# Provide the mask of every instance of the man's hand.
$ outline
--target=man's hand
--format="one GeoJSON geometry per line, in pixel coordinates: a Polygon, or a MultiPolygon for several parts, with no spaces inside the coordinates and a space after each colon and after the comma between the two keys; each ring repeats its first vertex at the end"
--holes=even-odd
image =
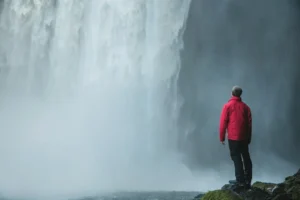
{"type": "Polygon", "coordinates": [[[221,141],[221,144],[224,145],[225,145],[225,141],[221,141]]]}

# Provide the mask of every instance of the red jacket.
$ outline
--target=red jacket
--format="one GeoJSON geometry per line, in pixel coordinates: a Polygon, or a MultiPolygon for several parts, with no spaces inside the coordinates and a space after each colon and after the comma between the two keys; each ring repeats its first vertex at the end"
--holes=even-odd
{"type": "Polygon", "coordinates": [[[248,140],[249,144],[251,142],[252,126],[252,120],[251,111],[249,107],[243,102],[242,102],[241,98],[232,96],[231,98],[223,107],[220,119],[220,127],[219,132],[220,140],[221,142],[225,141],[225,137],[226,129],[227,129],[228,136],[227,136],[229,140],[234,140],[239,141],[244,140],[248,140]]]}

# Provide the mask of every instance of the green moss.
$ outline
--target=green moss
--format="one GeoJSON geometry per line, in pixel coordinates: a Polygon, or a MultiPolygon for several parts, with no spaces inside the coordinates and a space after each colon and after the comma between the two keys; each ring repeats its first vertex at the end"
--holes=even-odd
{"type": "Polygon", "coordinates": [[[295,175],[296,176],[290,176],[286,178],[284,182],[285,186],[285,189],[288,194],[290,194],[293,200],[297,200],[300,199],[300,177],[295,175]]]}
{"type": "Polygon", "coordinates": [[[269,193],[271,193],[271,192],[276,185],[277,184],[271,183],[256,182],[251,186],[257,188],[258,188],[269,193]]]}
{"type": "Polygon", "coordinates": [[[214,190],[216,191],[211,191],[205,194],[201,199],[202,200],[241,200],[243,199],[236,194],[228,190],[214,190]]]}

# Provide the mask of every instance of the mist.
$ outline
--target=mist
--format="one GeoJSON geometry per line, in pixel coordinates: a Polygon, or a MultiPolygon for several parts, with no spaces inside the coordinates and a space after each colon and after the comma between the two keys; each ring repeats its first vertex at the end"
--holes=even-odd
{"type": "Polygon", "coordinates": [[[182,38],[189,9],[189,1],[172,0],[160,1],[103,1],[99,0],[83,1],[72,0],[48,1],[36,1],[8,0],[1,1],[0,30],[0,96],[0,129],[1,135],[0,150],[0,190],[2,195],[33,198],[55,196],[68,196],[76,197],[114,191],[169,190],[206,190],[218,187],[221,183],[215,179],[217,172],[208,170],[194,174],[183,162],[181,153],[177,147],[179,132],[177,127],[181,100],[178,95],[177,81],[180,68],[180,51],[183,47],[182,38]]]}
{"type": "Polygon", "coordinates": [[[228,145],[224,148],[219,142],[218,130],[220,115],[223,104],[229,100],[232,86],[238,85],[243,88],[242,99],[252,108],[253,122],[253,137],[250,150],[254,166],[254,179],[266,180],[275,179],[280,180],[292,173],[300,166],[299,125],[299,92],[300,59],[299,55],[300,45],[300,12],[299,1],[263,0],[241,1],[195,0],[192,1],[184,35],[184,49],[181,53],[182,66],[179,77],[179,90],[184,102],[181,111],[179,123],[183,134],[179,146],[186,156],[185,161],[189,167],[195,170],[212,169],[221,170],[232,162],[229,156],[228,145]]]}

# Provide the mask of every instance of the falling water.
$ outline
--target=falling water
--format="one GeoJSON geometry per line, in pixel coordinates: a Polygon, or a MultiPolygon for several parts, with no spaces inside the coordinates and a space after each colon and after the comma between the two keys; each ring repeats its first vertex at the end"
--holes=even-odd
{"type": "Polygon", "coordinates": [[[5,0],[2,6],[0,28],[1,104],[0,121],[1,132],[0,159],[0,187],[2,191],[13,194],[74,193],[87,193],[102,190],[131,189],[181,189],[186,185],[184,178],[189,176],[188,170],[181,164],[176,151],[177,129],[176,125],[177,113],[181,103],[177,93],[176,83],[180,67],[179,51],[183,47],[182,36],[190,4],[190,0],[88,0],[5,0]]]}

